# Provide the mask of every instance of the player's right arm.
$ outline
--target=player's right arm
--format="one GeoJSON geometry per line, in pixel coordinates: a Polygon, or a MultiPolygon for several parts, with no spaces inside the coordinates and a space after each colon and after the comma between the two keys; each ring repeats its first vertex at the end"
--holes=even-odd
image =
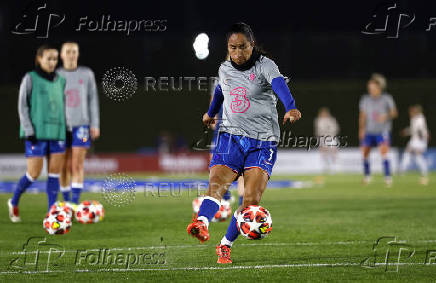
{"type": "Polygon", "coordinates": [[[34,130],[30,116],[30,108],[29,104],[32,88],[32,82],[30,74],[26,74],[23,79],[20,85],[19,91],[18,108],[20,123],[24,131],[26,137],[30,137],[35,136],[34,130]]]}
{"type": "Polygon", "coordinates": [[[209,108],[208,112],[203,115],[203,123],[208,126],[215,123],[215,119],[214,118],[215,116],[219,111],[223,103],[224,99],[223,93],[220,85],[218,83],[215,89],[213,98],[209,108]]]}

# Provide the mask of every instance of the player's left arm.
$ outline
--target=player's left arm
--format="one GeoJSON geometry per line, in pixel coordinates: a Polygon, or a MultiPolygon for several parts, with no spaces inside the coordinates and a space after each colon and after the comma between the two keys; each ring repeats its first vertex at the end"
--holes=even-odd
{"type": "Polygon", "coordinates": [[[99,103],[98,94],[94,73],[90,70],[89,75],[90,76],[88,82],[88,103],[89,107],[90,127],[90,131],[91,139],[94,140],[98,138],[99,138],[100,134],[99,103]]]}
{"type": "Polygon", "coordinates": [[[270,83],[273,90],[277,95],[283,104],[285,108],[286,112],[283,121],[284,125],[288,119],[292,123],[300,119],[301,115],[300,111],[296,108],[295,101],[289,89],[283,76],[280,72],[276,64],[270,59],[266,59],[263,65],[262,71],[265,78],[270,83]]]}

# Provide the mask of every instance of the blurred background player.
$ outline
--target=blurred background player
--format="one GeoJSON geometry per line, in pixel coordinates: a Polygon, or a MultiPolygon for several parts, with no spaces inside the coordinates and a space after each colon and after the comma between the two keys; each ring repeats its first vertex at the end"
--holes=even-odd
{"type": "Polygon", "coordinates": [[[37,49],[35,62],[36,66],[34,70],[25,74],[19,89],[18,109],[20,121],[20,137],[25,139],[25,154],[27,161],[27,171],[25,175],[21,177],[15,189],[12,199],[8,200],[9,215],[11,222],[17,222],[21,221],[18,207],[20,197],[25,191],[40,175],[43,165],[43,158],[47,156],[48,177],[46,190],[48,198],[48,209],[56,201],[59,190],[59,175],[64,162],[65,146],[65,135],[66,129],[65,120],[64,97],[65,79],[55,73],[55,69],[58,62],[58,50],[48,45],[43,45],[37,49]]]}
{"type": "Polygon", "coordinates": [[[319,148],[323,165],[323,174],[329,174],[335,172],[336,170],[337,140],[335,138],[339,132],[339,126],[335,118],[331,115],[330,110],[326,107],[321,107],[318,112],[318,116],[315,118],[314,123],[315,136],[319,138],[320,141],[319,148]]]}
{"type": "Polygon", "coordinates": [[[422,110],[422,105],[414,105],[409,107],[410,127],[403,130],[401,133],[404,136],[410,136],[410,139],[408,143],[401,162],[400,170],[403,174],[407,170],[411,162],[411,155],[413,154],[421,174],[420,183],[424,185],[428,185],[428,172],[427,163],[423,155],[427,148],[427,144],[429,139],[429,135],[426,120],[422,110]]]}
{"type": "Polygon", "coordinates": [[[391,169],[388,155],[390,144],[392,124],[392,120],[398,116],[397,110],[393,99],[390,94],[385,93],[387,83],[383,75],[376,73],[372,75],[367,84],[368,94],[362,96],[359,103],[359,136],[363,156],[364,176],[363,183],[368,184],[371,180],[371,176],[369,159],[370,149],[375,146],[379,148],[382,158],[386,185],[391,187],[392,183],[391,169]]]}
{"type": "Polygon", "coordinates": [[[244,177],[244,190],[243,203],[234,214],[230,223],[226,234],[216,248],[218,258],[217,262],[223,264],[233,263],[230,257],[232,245],[239,235],[236,218],[241,209],[250,205],[258,205],[265,190],[275,162],[277,153],[277,144],[280,138],[280,131],[276,106],[277,98],[275,92],[284,105],[286,112],[283,119],[283,123],[289,121],[294,122],[301,118],[301,113],[296,109],[294,100],[284,79],[275,63],[270,59],[264,56],[256,46],[254,36],[250,27],[242,22],[232,25],[226,36],[228,53],[231,59],[223,62],[219,69],[219,83],[215,89],[214,96],[208,112],[203,115],[203,124],[208,125],[215,123],[215,116],[223,106],[223,118],[213,157],[210,166],[209,187],[201,206],[198,215],[187,228],[187,232],[202,242],[209,240],[208,226],[211,220],[219,209],[221,198],[228,189],[229,185],[241,175],[244,177]]]}
{"type": "Polygon", "coordinates": [[[94,140],[100,136],[99,117],[99,103],[97,89],[94,74],[90,68],[83,66],[78,66],[79,46],[76,42],[65,42],[61,48],[61,58],[63,63],[63,67],[57,69],[57,72],[66,79],[65,95],[66,103],[66,123],[67,127],[66,144],[66,155],[64,167],[61,173],[61,190],[65,201],[70,201],[78,205],[84,182],[84,163],[87,151],[91,144],[91,139],[94,140]]]}

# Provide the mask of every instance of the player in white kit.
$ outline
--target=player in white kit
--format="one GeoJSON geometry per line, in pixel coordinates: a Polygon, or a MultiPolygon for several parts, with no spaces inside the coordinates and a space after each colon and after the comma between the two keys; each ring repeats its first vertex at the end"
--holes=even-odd
{"type": "Polygon", "coordinates": [[[421,175],[420,183],[424,185],[428,185],[428,170],[426,161],[423,155],[427,148],[427,144],[429,139],[429,134],[425,117],[423,113],[421,105],[414,105],[409,107],[410,127],[403,130],[402,133],[403,136],[410,136],[410,139],[408,143],[402,159],[400,171],[403,173],[407,170],[411,162],[411,156],[414,155],[416,163],[418,165],[421,175]]]}
{"type": "Polygon", "coordinates": [[[332,115],[327,107],[320,108],[317,116],[314,121],[314,126],[315,134],[320,140],[319,148],[323,165],[323,173],[332,173],[336,170],[335,166],[336,166],[337,145],[338,141],[335,138],[339,132],[339,126],[336,119],[332,115]]]}

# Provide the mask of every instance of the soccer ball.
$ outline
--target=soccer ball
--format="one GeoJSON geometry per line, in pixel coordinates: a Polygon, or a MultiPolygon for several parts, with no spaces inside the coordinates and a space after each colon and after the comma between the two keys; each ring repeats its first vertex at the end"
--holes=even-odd
{"type": "Polygon", "coordinates": [[[73,206],[70,203],[62,201],[57,201],[51,206],[50,211],[52,210],[56,210],[65,211],[69,218],[72,218],[74,209],[73,210],[73,206]]]}
{"type": "Polygon", "coordinates": [[[272,229],[272,219],[270,213],[264,208],[260,206],[254,205],[250,205],[242,210],[239,214],[237,218],[237,227],[239,232],[246,238],[252,240],[262,239],[266,237],[270,233],[272,229]]]}
{"type": "Polygon", "coordinates": [[[55,208],[57,207],[53,206],[47,214],[43,221],[43,227],[46,231],[47,233],[52,234],[64,234],[68,233],[71,227],[72,223],[71,218],[65,210],[60,210],[55,208]]]}
{"type": "MultiPolygon", "coordinates": [[[[212,222],[220,222],[224,221],[230,217],[232,213],[231,206],[229,202],[225,200],[221,200],[221,204],[219,209],[212,220],[212,222]]],[[[192,203],[194,213],[198,213],[201,205],[204,199],[204,197],[199,197],[195,199],[194,199],[192,203]]]]}
{"type": "Polygon", "coordinates": [[[102,204],[97,201],[87,201],[85,200],[77,206],[77,208],[75,211],[75,217],[78,222],[83,223],[96,223],[100,221],[104,218],[104,209],[102,205],[102,204]]]}

